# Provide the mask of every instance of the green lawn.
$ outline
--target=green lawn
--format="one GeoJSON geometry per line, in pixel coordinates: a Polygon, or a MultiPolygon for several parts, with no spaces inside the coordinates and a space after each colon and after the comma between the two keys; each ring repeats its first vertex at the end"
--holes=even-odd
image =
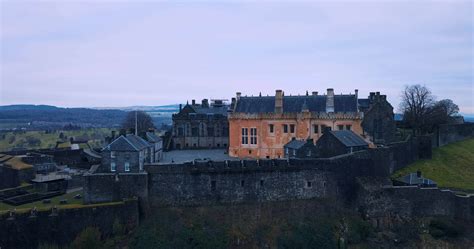
{"type": "Polygon", "coordinates": [[[392,176],[392,178],[397,178],[420,169],[424,177],[431,179],[437,182],[439,187],[460,189],[474,191],[474,138],[450,144],[433,150],[433,158],[430,160],[419,160],[405,168],[396,172],[392,176]]]}
{"type": "Polygon", "coordinates": [[[74,199],[74,195],[81,194],[82,197],[83,195],[83,191],[82,190],[78,191],[77,191],[58,196],[51,198],[51,203],[47,204],[45,204],[41,201],[33,202],[34,203],[29,203],[17,206],[10,205],[2,202],[0,202],[0,212],[16,209],[17,211],[24,210],[28,210],[36,206],[38,210],[39,209],[49,209],[53,207],[53,206],[57,206],[58,208],[65,207],[69,207],[72,205],[76,206],[78,205],[82,205],[82,198],[80,199],[74,199]],[[59,204],[60,200],[64,200],[62,199],[67,199],[67,204],[59,204]]]}

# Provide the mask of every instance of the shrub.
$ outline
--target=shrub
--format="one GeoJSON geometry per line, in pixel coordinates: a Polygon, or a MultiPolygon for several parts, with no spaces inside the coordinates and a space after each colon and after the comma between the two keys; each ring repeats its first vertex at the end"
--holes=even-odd
{"type": "Polygon", "coordinates": [[[85,229],[76,237],[71,246],[74,249],[97,249],[102,248],[101,245],[101,234],[99,229],[95,227],[88,227],[85,229]]]}
{"type": "Polygon", "coordinates": [[[288,231],[283,232],[283,234],[279,236],[278,241],[278,248],[286,249],[286,248],[290,249],[322,248],[329,249],[333,248],[337,248],[337,244],[333,229],[335,223],[328,221],[324,220],[322,221],[314,220],[312,221],[308,221],[298,224],[291,225],[288,231]]]}
{"type": "Polygon", "coordinates": [[[451,220],[445,219],[432,219],[429,226],[430,230],[430,234],[435,238],[455,238],[462,234],[463,229],[460,225],[456,224],[451,220]]]}
{"type": "Polygon", "coordinates": [[[54,244],[40,244],[38,247],[38,249],[59,249],[59,246],[54,244]]]}

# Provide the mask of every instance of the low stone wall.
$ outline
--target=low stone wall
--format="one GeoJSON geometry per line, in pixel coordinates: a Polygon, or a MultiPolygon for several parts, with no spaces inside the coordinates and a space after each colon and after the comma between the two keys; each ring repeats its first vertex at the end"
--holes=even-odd
{"type": "Polygon", "coordinates": [[[474,123],[465,123],[463,124],[452,124],[440,125],[437,130],[433,136],[433,147],[438,147],[442,146],[469,138],[474,138],[474,123]]]}
{"type": "Polygon", "coordinates": [[[444,190],[437,188],[421,188],[417,186],[391,186],[389,180],[382,178],[362,178],[358,180],[358,199],[355,203],[356,207],[365,217],[374,221],[375,225],[379,227],[390,226],[390,223],[395,223],[399,221],[416,217],[429,217],[442,216],[470,221],[474,221],[474,196],[460,196],[449,190],[444,190]]]}
{"type": "Polygon", "coordinates": [[[0,213],[0,248],[37,248],[38,244],[45,243],[63,245],[67,245],[72,242],[77,235],[84,229],[88,227],[96,227],[100,229],[103,237],[111,236],[112,232],[112,225],[116,220],[129,231],[138,226],[139,222],[139,213],[137,200],[128,200],[123,202],[98,205],[87,207],[58,209],[55,211],[50,210],[40,211],[34,214],[29,211],[23,212],[19,212],[11,216],[9,213],[0,213]]]}

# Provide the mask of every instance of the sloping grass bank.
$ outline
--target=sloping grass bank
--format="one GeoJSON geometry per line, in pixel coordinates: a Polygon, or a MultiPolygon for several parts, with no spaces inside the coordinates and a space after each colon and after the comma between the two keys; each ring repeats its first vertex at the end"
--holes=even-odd
{"type": "Polygon", "coordinates": [[[392,176],[392,178],[396,178],[418,170],[421,170],[423,176],[437,182],[439,187],[459,189],[467,190],[470,192],[474,191],[474,138],[469,139],[447,145],[433,150],[433,158],[430,160],[420,160],[399,171],[395,172],[392,176]]]}

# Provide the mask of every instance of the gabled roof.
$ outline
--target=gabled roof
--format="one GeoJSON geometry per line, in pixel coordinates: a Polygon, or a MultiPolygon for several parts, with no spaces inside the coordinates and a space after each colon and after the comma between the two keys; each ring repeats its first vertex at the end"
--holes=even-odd
{"type": "Polygon", "coordinates": [[[286,148],[295,149],[299,149],[305,145],[306,143],[306,141],[298,140],[294,139],[296,140],[292,140],[283,146],[286,148]]]}
{"type": "Polygon", "coordinates": [[[103,149],[104,150],[117,151],[140,151],[152,145],[150,145],[150,144],[141,138],[137,136],[131,134],[127,134],[129,135],[123,136],[123,135],[119,137],[112,142],[103,149]]]}
{"type": "Polygon", "coordinates": [[[153,132],[147,132],[146,135],[146,140],[153,143],[157,143],[162,141],[162,139],[153,132]]]}
{"type": "MultiPolygon", "coordinates": [[[[283,96],[283,113],[290,113],[301,112],[306,106],[310,112],[326,112],[326,95],[304,95],[302,96],[283,96]]],[[[235,112],[248,113],[273,113],[275,110],[275,96],[261,96],[256,97],[240,97],[235,108],[235,112]]],[[[356,112],[356,99],[355,95],[334,95],[334,104],[335,112],[356,112]]]]}
{"type": "Polygon", "coordinates": [[[364,146],[368,146],[368,143],[361,137],[352,131],[350,130],[340,130],[336,131],[330,131],[328,132],[332,135],[344,145],[347,147],[364,146]]]}
{"type": "Polygon", "coordinates": [[[430,179],[422,177],[421,175],[419,178],[417,173],[411,173],[409,174],[404,176],[397,179],[399,181],[405,183],[409,185],[432,185],[432,186],[436,185],[436,182],[430,179]]]}
{"type": "Polygon", "coordinates": [[[147,142],[147,141],[140,137],[132,134],[127,134],[126,138],[132,143],[140,150],[144,149],[151,146],[151,144],[147,142]]]}

